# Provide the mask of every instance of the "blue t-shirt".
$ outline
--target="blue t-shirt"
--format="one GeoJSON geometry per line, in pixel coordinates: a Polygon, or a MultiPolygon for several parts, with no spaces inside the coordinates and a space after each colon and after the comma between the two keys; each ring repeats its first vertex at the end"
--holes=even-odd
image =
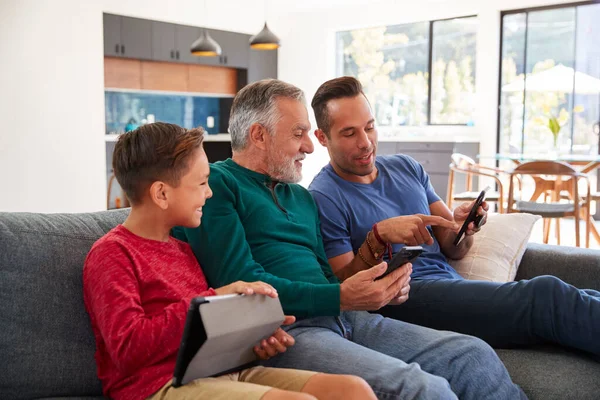
{"type": "MultiPolygon", "coordinates": [[[[429,205],[440,200],[430,182],[429,177],[420,164],[411,157],[401,154],[390,156],[377,156],[375,163],[379,174],[371,184],[349,182],[338,176],[330,164],[324,167],[311,182],[309,189],[319,209],[322,233],[326,255],[330,258],[349,252],[356,253],[364,241],[368,232],[374,223],[397,216],[420,214],[431,215],[429,205]]],[[[430,227],[428,228],[435,242],[431,245],[422,244],[425,251],[413,262],[413,279],[425,278],[430,279],[462,279],[458,273],[448,264],[430,227]]],[[[392,249],[396,252],[404,245],[395,244],[392,249]]]]}

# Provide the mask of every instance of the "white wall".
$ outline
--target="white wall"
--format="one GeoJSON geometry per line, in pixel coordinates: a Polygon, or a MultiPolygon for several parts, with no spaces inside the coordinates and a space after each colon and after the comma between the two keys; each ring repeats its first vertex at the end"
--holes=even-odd
{"type": "MultiPolygon", "coordinates": [[[[474,14],[481,18],[478,35],[477,80],[478,105],[475,131],[482,139],[482,151],[492,153],[495,145],[499,32],[499,10],[544,5],[550,1],[526,0],[457,0],[453,1],[423,0],[416,3],[402,0],[306,0],[302,1],[242,0],[103,0],[0,0],[0,145],[0,211],[73,212],[101,210],[105,208],[105,171],[102,12],[251,33],[257,32],[262,27],[266,9],[270,27],[283,40],[279,55],[279,77],[304,89],[309,100],[321,83],[334,76],[335,55],[334,36],[336,31],[360,27],[418,21],[474,14]]],[[[318,144],[317,151],[306,160],[304,184],[308,182],[328,158],[318,144]]]]}
{"type": "Polygon", "coordinates": [[[264,20],[264,3],[240,0],[226,1],[211,0],[206,2],[195,0],[0,0],[0,211],[63,212],[95,211],[105,209],[106,176],[104,130],[103,47],[102,12],[251,33],[259,32],[264,20]]]}
{"type": "MultiPolygon", "coordinates": [[[[309,10],[316,2],[303,6],[303,11],[278,18],[272,27],[282,39],[282,46],[279,51],[279,78],[295,84],[305,90],[309,101],[320,84],[335,76],[335,32],[357,28],[424,21],[472,15],[478,15],[479,21],[476,67],[476,80],[477,106],[474,127],[463,127],[443,128],[437,127],[415,128],[403,128],[404,131],[418,131],[426,135],[474,135],[480,139],[480,150],[482,154],[493,155],[496,150],[496,137],[500,31],[500,11],[570,2],[569,1],[535,0],[421,0],[417,2],[398,0],[380,0],[360,3],[355,0],[351,6],[340,6],[334,9],[309,10]]],[[[316,142],[314,154],[308,157],[305,163],[303,184],[309,183],[313,176],[328,160],[327,152],[316,142]]]]}

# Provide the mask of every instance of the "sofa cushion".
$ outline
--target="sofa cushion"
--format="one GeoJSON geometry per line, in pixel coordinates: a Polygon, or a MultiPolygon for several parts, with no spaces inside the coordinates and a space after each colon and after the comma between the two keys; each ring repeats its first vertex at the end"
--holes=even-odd
{"type": "Polygon", "coordinates": [[[494,214],[490,213],[485,224],[478,233],[473,236],[473,245],[465,257],[459,260],[449,260],[450,265],[465,279],[490,281],[495,282],[509,282],[514,280],[534,225],[541,217],[537,215],[523,213],[503,214],[494,214]]]}
{"type": "Polygon", "coordinates": [[[571,399],[586,400],[598,399],[600,391],[600,360],[594,360],[590,355],[554,345],[542,345],[533,347],[518,349],[502,349],[496,350],[499,356],[506,366],[514,382],[522,388],[530,399],[557,400],[571,399]]]}
{"type": "Polygon", "coordinates": [[[82,270],[85,256],[96,240],[125,219],[128,210],[120,210],[83,214],[56,214],[0,213],[0,335],[0,399],[23,399],[47,397],[101,396],[101,386],[97,377],[94,357],[95,343],[88,317],[83,304],[82,285],[82,270]]]}

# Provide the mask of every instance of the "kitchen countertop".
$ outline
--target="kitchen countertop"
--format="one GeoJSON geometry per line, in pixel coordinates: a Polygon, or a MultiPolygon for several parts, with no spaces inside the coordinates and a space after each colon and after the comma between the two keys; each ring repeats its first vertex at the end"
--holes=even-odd
{"type": "MultiPolygon", "coordinates": [[[[384,135],[380,134],[378,138],[379,142],[421,142],[425,143],[438,142],[465,143],[478,143],[480,142],[479,138],[472,135],[462,135],[440,134],[436,135],[424,134],[410,134],[401,133],[393,135],[384,135]]],[[[232,137],[227,133],[220,133],[218,134],[204,134],[204,142],[230,142],[232,137]]],[[[118,137],[118,134],[107,134],[105,137],[105,141],[110,142],[116,141],[118,137]]]]}

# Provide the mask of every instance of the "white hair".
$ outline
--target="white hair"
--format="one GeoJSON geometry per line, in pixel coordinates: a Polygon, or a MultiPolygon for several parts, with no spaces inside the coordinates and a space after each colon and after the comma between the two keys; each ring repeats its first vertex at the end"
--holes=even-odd
{"type": "Polygon", "coordinates": [[[250,128],[253,124],[257,123],[263,125],[271,135],[274,135],[274,128],[280,117],[277,107],[276,98],[290,98],[301,102],[305,105],[305,97],[303,91],[295,86],[279,80],[273,79],[265,79],[246,86],[238,92],[234,99],[230,114],[229,125],[229,132],[231,136],[231,142],[232,150],[237,151],[245,149],[247,145],[250,128]]]}

